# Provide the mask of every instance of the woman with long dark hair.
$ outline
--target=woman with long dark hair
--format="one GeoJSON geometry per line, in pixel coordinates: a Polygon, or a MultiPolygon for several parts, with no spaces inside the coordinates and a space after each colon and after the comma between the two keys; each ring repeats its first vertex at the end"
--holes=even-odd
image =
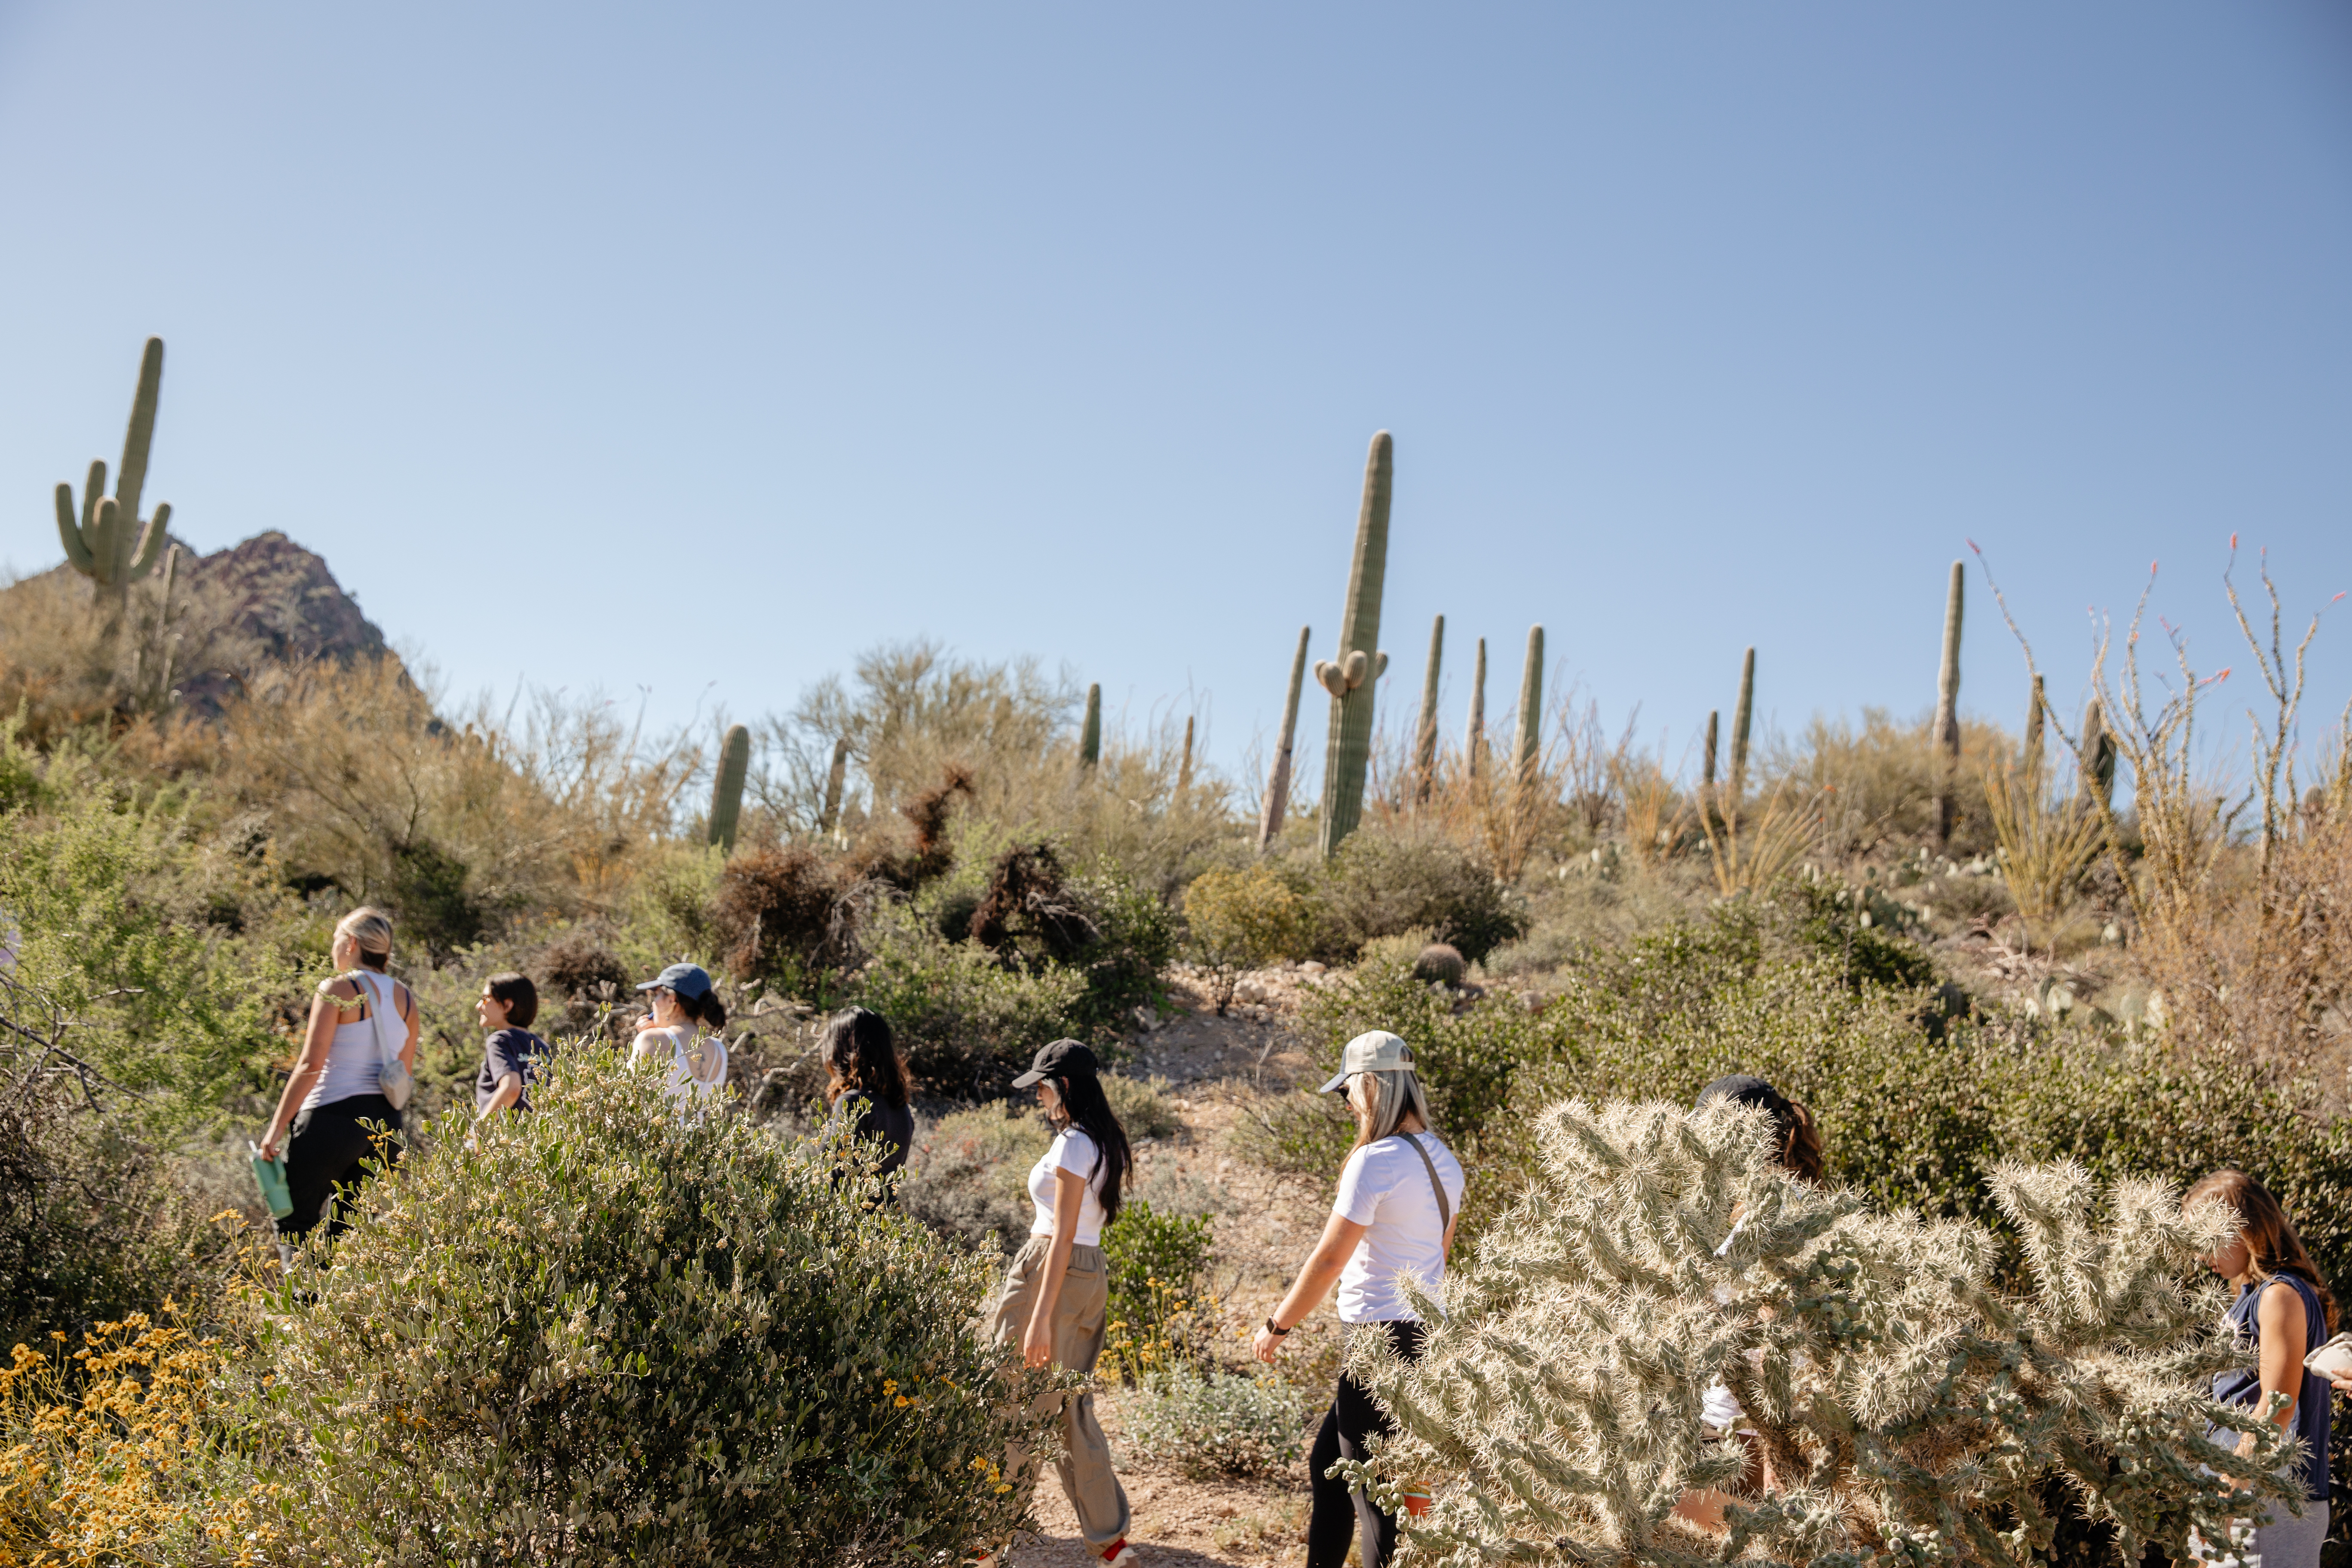
{"type": "MultiPolygon", "coordinates": [[[[1424,1328],[1401,1288],[1402,1275],[1414,1273],[1433,1293],[1441,1287],[1466,1182],[1462,1167],[1436,1134],[1409,1045],[1394,1033],[1373,1030],[1349,1040],[1326,1092],[1344,1092],[1359,1123],[1357,1141],[1340,1173],[1338,1193],[1321,1237],[1293,1285],[1255,1336],[1255,1353],[1270,1363],[1290,1332],[1339,1285],[1338,1313],[1349,1332],[1382,1334],[1397,1355],[1411,1362],[1421,1355],[1424,1328]]],[[[1307,1536],[1307,1568],[1340,1568],[1355,1538],[1364,1568],[1382,1568],[1395,1551],[1396,1520],[1327,1473],[1340,1458],[1367,1458],[1369,1439],[1392,1431],[1392,1422],[1352,1373],[1343,1373],[1308,1455],[1311,1502],[1307,1536]]]]}
{"type": "MultiPolygon", "coordinates": [[[[1063,1038],[1037,1051],[1030,1070],[1013,1080],[1015,1089],[1034,1086],[1056,1136],[1030,1173],[1028,1187],[1036,1211],[1030,1237],[1013,1259],[992,1316],[994,1339],[1034,1369],[1053,1363],[1090,1374],[1104,1345],[1108,1304],[1108,1272],[1099,1244],[1100,1231],[1119,1211],[1122,1182],[1132,1169],[1129,1142],[1100,1085],[1097,1058],[1083,1043],[1063,1038]]],[[[1089,1550],[1115,1568],[1129,1568],[1137,1555],[1126,1540],[1131,1512],[1093,1407],[1091,1390],[1045,1394],[1044,1409],[1061,1410],[1065,1450],[1055,1466],[1089,1550]]],[[[1024,1451],[1009,1455],[1008,1478],[1020,1487],[1035,1484],[1024,1451]]]]}
{"type": "Polygon", "coordinates": [[[832,1016],[824,1026],[817,1055],[827,1074],[828,1131],[860,1139],[878,1139],[885,1150],[876,1173],[887,1175],[905,1166],[913,1134],[910,1087],[905,1065],[896,1050],[894,1032],[884,1016],[862,1006],[853,1006],[832,1016]]]}
{"type": "MultiPolygon", "coordinates": [[[[2268,1568],[2316,1568],[2329,1523],[2330,1381],[2305,1367],[2305,1359],[2336,1331],[2337,1306],[2282,1205],[2257,1180],[2242,1172],[2224,1168],[2200,1180],[2183,1195],[2184,1207],[2211,1197],[2234,1211],[2242,1227],[2226,1246],[2205,1260],[2208,1267],[2239,1289],[2225,1321],[2254,1353],[2255,1366],[2215,1374],[2212,1397],[2220,1403],[2262,1409],[2273,1393],[2286,1395],[2288,1403],[2269,1419],[2305,1443],[2305,1512],[2297,1520],[2282,1508],[2271,1509],[2252,1526],[2250,1542],[2233,1543],[2236,1556],[2268,1568]]],[[[2252,1451],[2254,1435],[2216,1432],[2216,1441],[2235,1441],[2241,1456],[2252,1451]]],[[[2198,1555],[2212,1561],[2221,1543],[2206,1543],[2198,1555]]]]}
{"type": "Polygon", "coordinates": [[[330,952],[337,974],[320,984],[313,999],[303,1047],[258,1148],[264,1159],[275,1159],[283,1148],[293,1210],[277,1222],[281,1258],[290,1262],[292,1246],[327,1216],[330,1238],[347,1228],[343,1213],[371,1159],[397,1160],[403,1114],[385,1091],[387,1074],[402,1080],[396,1092],[404,1102],[419,1045],[419,1020],[413,994],[385,973],[392,952],[393,927],[383,911],[363,906],[350,912],[335,928],[330,952]]]}
{"type": "Polygon", "coordinates": [[[700,966],[679,962],[667,966],[656,979],[637,985],[636,990],[648,994],[649,1013],[638,1021],[631,1052],[631,1063],[657,1065],[663,1071],[665,1093],[683,1110],[698,1110],[716,1099],[725,1085],[729,1058],[723,1034],[727,1015],[709,975],[700,966]]]}

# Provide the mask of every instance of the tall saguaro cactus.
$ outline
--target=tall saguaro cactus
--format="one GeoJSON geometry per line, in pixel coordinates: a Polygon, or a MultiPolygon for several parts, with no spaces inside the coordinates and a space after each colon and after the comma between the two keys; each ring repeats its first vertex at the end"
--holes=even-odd
{"type": "Polygon", "coordinates": [[[1176,792],[1179,803],[1190,797],[1192,776],[1195,731],[1195,717],[1188,714],[1185,724],[1176,792]]]}
{"type": "Polygon", "coordinates": [[[121,628],[130,584],[149,574],[158,563],[166,541],[171,508],[162,503],[142,530],[139,516],[160,392],[164,344],[152,336],[146,342],[114,496],[103,495],[108,472],[102,459],[91,462],[80,506],[76,506],[70,484],[60,483],[54,492],[59,533],[69,565],[95,583],[104,611],[110,645],[121,628]]]}
{"type": "Polygon", "coordinates": [[[1368,456],[1338,658],[1316,665],[1316,679],[1332,695],[1320,817],[1320,849],[1328,859],[1360,824],[1373,721],[1375,687],[1387,660],[1378,648],[1393,474],[1392,438],[1384,429],[1372,437],[1368,456]]]}
{"type": "Polygon", "coordinates": [[[831,834],[838,823],[850,743],[846,736],[837,739],[828,772],[822,812],[817,826],[821,833],[831,834]]]}
{"type": "Polygon", "coordinates": [[[1735,712],[1729,773],[1729,805],[1725,815],[1736,816],[1743,797],[1750,738],[1756,658],[1755,648],[1751,646],[1745,650],[1738,702],[1735,712]]]}
{"type": "Polygon", "coordinates": [[[1707,716],[1704,741],[1702,783],[1703,789],[1711,794],[1716,782],[1717,771],[1719,711],[1711,710],[1707,716]]]}
{"type": "Polygon", "coordinates": [[[1080,763],[1083,769],[1092,770],[1099,763],[1101,733],[1101,689],[1098,683],[1090,683],[1087,692],[1080,743],[1080,763]]]}
{"type": "Polygon", "coordinates": [[[1278,836],[1284,823],[1291,778],[1295,731],[1304,678],[1307,666],[1311,627],[1302,626],[1290,672],[1277,747],[1268,778],[1258,839],[1258,851],[1264,854],[1278,836]]]}
{"type": "Polygon", "coordinates": [[[740,723],[730,727],[723,740],[719,765],[715,777],[708,829],[708,843],[730,852],[736,838],[750,756],[750,734],[747,727],[740,723]]]}
{"type": "Polygon", "coordinates": [[[2089,705],[2083,726],[2083,740],[2079,763],[2080,773],[2078,790],[2095,793],[2102,804],[2111,803],[2116,762],[2116,748],[2112,736],[2108,733],[2102,703],[2095,697],[2089,705]]]}
{"type": "Polygon", "coordinates": [[[2023,773],[2037,792],[2043,762],[2045,699],[2042,675],[2036,673],[2032,677],[2023,752],[2023,773]]]}
{"type": "Polygon", "coordinates": [[[1951,564],[1940,659],[1937,703],[1930,742],[1941,753],[1936,806],[1937,841],[1939,848],[1948,841],[1955,822],[1961,735],[1957,713],[1964,590],[1964,565],[1957,559],[1951,564]]]}
{"type": "Polygon", "coordinates": [[[1427,801],[1433,784],[1438,732],[1437,710],[1444,622],[1443,614],[1434,617],[1415,742],[1413,787],[1417,803],[1427,801]]]}
{"type": "Polygon", "coordinates": [[[1465,766],[1474,776],[1481,767],[1485,746],[1485,697],[1487,666],[1486,639],[1476,639],[1469,712],[1465,734],[1465,766]]]}
{"type": "Polygon", "coordinates": [[[1520,693],[1513,758],[1517,785],[1523,790],[1531,787],[1539,764],[1544,649],[1544,628],[1539,624],[1529,628],[1520,693]]]}

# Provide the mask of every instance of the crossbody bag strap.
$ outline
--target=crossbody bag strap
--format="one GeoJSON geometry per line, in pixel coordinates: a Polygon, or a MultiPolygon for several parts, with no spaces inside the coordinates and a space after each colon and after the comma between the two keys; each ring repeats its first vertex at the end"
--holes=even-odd
{"type": "Polygon", "coordinates": [[[396,1061],[405,1042],[404,1028],[395,1037],[387,1026],[388,1023],[398,1025],[406,1023],[398,1014],[396,984],[388,977],[383,977],[362,970],[353,970],[354,984],[368,1001],[371,1022],[376,1037],[380,1061],[396,1061]],[[375,983],[381,977],[383,990],[380,994],[375,983]]]}
{"type": "Polygon", "coordinates": [[[1415,1136],[1408,1134],[1399,1133],[1394,1135],[1409,1144],[1420,1157],[1430,1180],[1440,1211],[1442,1234],[1452,1227],[1452,1208],[1433,1160],[1415,1136]]]}

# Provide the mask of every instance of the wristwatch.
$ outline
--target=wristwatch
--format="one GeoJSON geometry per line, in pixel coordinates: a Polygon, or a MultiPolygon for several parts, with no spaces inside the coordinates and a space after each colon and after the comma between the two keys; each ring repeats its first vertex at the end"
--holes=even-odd
{"type": "Polygon", "coordinates": [[[1265,1326],[1267,1332],[1276,1337],[1284,1337],[1292,1331],[1279,1326],[1273,1316],[1269,1315],[1265,1321],[1265,1326]]]}

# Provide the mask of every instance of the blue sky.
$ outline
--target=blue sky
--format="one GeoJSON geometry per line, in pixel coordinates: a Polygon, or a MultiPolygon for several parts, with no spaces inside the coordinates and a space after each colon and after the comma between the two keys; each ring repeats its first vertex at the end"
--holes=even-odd
{"type": "MultiPolygon", "coordinates": [[[[48,491],[117,451],[142,338],[170,343],[150,494],[205,549],[275,528],[320,551],[387,633],[467,690],[517,680],[650,695],[656,715],[764,711],[874,642],[929,634],[966,653],[1064,660],[1134,721],[1197,704],[1227,765],[1274,724],[1298,626],[1334,644],[1366,439],[1393,430],[1398,472],[1384,636],[1397,710],[1412,703],[1432,614],[1449,616],[1448,729],[1459,725],[1471,637],[1491,639],[1490,710],[1507,708],[1528,625],[1544,623],[1556,667],[1678,752],[1710,706],[1729,707],[1743,646],[1759,647],[1759,706],[1775,721],[1931,702],[1945,570],[1971,537],[1985,546],[2069,700],[2086,666],[2085,607],[2129,608],[2148,563],[2208,668],[2242,659],[2218,590],[2228,534],[2268,547],[2294,610],[2352,584],[2352,12],[2313,4],[1415,7],[0,5],[0,559],[25,572],[58,560],[48,491]]],[[[2016,723],[2021,662],[1974,574],[1962,706],[2016,723]]],[[[2352,624],[2335,626],[2314,669],[2322,730],[2352,689],[2352,624]]]]}

